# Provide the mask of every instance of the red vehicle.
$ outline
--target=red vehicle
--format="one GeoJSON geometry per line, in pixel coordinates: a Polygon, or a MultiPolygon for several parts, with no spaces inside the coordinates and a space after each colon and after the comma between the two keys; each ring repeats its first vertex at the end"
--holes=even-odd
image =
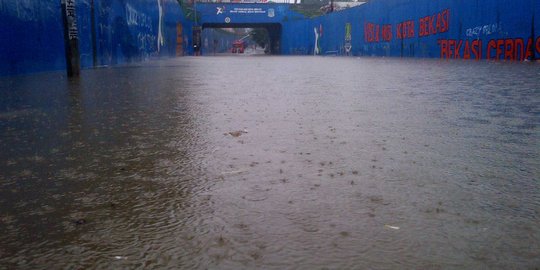
{"type": "Polygon", "coordinates": [[[237,40],[233,42],[233,46],[231,52],[234,53],[244,53],[244,51],[247,45],[245,41],[239,40],[237,40]]]}

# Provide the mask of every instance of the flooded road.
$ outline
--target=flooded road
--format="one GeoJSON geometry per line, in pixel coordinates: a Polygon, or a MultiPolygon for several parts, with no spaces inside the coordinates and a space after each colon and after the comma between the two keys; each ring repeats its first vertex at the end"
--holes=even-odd
{"type": "Polygon", "coordinates": [[[13,269],[357,269],[533,269],[540,266],[540,65],[455,61],[317,57],[260,57],[188,57],[139,65],[83,71],[80,80],[65,80],[62,72],[0,79],[0,268],[13,269]]]}

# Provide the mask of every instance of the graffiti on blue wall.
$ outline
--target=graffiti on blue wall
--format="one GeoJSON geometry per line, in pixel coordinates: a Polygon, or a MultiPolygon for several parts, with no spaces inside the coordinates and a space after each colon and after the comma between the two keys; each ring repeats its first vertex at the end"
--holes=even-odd
{"type": "MultiPolygon", "coordinates": [[[[439,51],[440,58],[449,59],[477,59],[522,61],[526,59],[531,59],[535,56],[535,52],[540,54],[540,37],[535,40],[531,36],[527,39],[522,37],[513,38],[509,32],[504,32],[505,28],[498,22],[471,27],[466,29],[464,38],[462,34],[453,38],[438,38],[436,46],[439,51]],[[492,34],[496,37],[491,38],[492,34]]],[[[449,32],[451,26],[450,19],[451,9],[445,9],[434,14],[419,18],[415,20],[408,20],[393,24],[380,25],[369,22],[364,22],[364,43],[370,43],[391,42],[395,39],[417,39],[421,42],[422,38],[449,32]]]]}
{"type": "MultiPolygon", "coordinates": [[[[253,23],[255,19],[262,23],[279,23],[281,27],[280,54],[329,54],[366,56],[427,57],[449,59],[480,59],[521,61],[540,58],[540,1],[518,0],[440,0],[373,0],[363,5],[311,19],[291,10],[286,4],[202,4],[197,8],[201,19],[200,23],[253,23]]],[[[192,54],[192,31],[193,21],[187,20],[177,0],[76,0],[80,58],[83,68],[95,65],[111,65],[143,60],[153,57],[192,54]]],[[[60,0],[0,0],[0,15],[2,19],[0,26],[0,75],[4,75],[53,70],[61,70],[66,68],[60,0]]]]}
{"type": "Polygon", "coordinates": [[[335,51],[343,55],[377,56],[428,57],[448,59],[479,59],[520,61],[540,58],[540,1],[483,0],[471,1],[459,0],[455,1],[407,0],[373,0],[364,5],[330,14],[317,18],[293,22],[284,22],[282,48],[284,54],[293,54],[308,47],[306,54],[315,53],[319,50],[321,54],[335,51]],[[325,29],[324,35],[314,35],[314,29],[321,26],[325,29]],[[350,40],[342,38],[348,36],[350,31],[350,40]]]}
{"type": "MultiPolygon", "coordinates": [[[[178,46],[178,42],[186,42],[188,38],[178,38],[178,30],[190,29],[190,22],[185,19],[177,0],[75,0],[81,65],[86,68],[96,65],[112,65],[147,59],[151,57],[184,55],[185,46],[178,46]]],[[[0,16],[2,20],[0,27],[0,75],[4,75],[66,69],[61,6],[59,0],[0,0],[0,16]]],[[[183,35],[190,36],[190,31],[184,31],[183,35]]]]}
{"type": "Polygon", "coordinates": [[[107,1],[96,1],[97,46],[100,54],[100,65],[105,65],[144,60],[155,56],[168,55],[172,56],[176,55],[177,29],[177,23],[180,22],[181,14],[179,7],[176,1],[164,0],[142,1],[130,1],[111,0],[107,1]]]}

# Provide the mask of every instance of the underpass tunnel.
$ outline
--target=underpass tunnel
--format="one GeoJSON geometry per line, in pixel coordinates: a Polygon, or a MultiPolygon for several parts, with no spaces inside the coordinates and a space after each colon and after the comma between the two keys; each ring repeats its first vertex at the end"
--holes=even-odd
{"type": "Polygon", "coordinates": [[[223,52],[223,46],[232,46],[231,41],[223,41],[223,38],[217,38],[216,35],[211,35],[204,29],[232,29],[247,28],[259,30],[259,29],[264,31],[268,38],[264,45],[267,54],[277,55],[281,54],[281,46],[280,48],[281,40],[282,26],[278,23],[204,23],[202,26],[201,34],[199,35],[201,47],[203,54],[223,52]]]}

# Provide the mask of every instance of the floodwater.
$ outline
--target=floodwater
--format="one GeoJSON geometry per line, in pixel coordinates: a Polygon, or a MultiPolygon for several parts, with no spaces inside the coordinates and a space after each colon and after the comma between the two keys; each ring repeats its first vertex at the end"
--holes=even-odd
{"type": "Polygon", "coordinates": [[[0,268],[11,269],[434,269],[532,269],[540,267],[540,66],[536,64],[371,58],[305,57],[188,57],[127,66],[83,71],[80,80],[68,80],[60,73],[0,78],[0,268]]]}

